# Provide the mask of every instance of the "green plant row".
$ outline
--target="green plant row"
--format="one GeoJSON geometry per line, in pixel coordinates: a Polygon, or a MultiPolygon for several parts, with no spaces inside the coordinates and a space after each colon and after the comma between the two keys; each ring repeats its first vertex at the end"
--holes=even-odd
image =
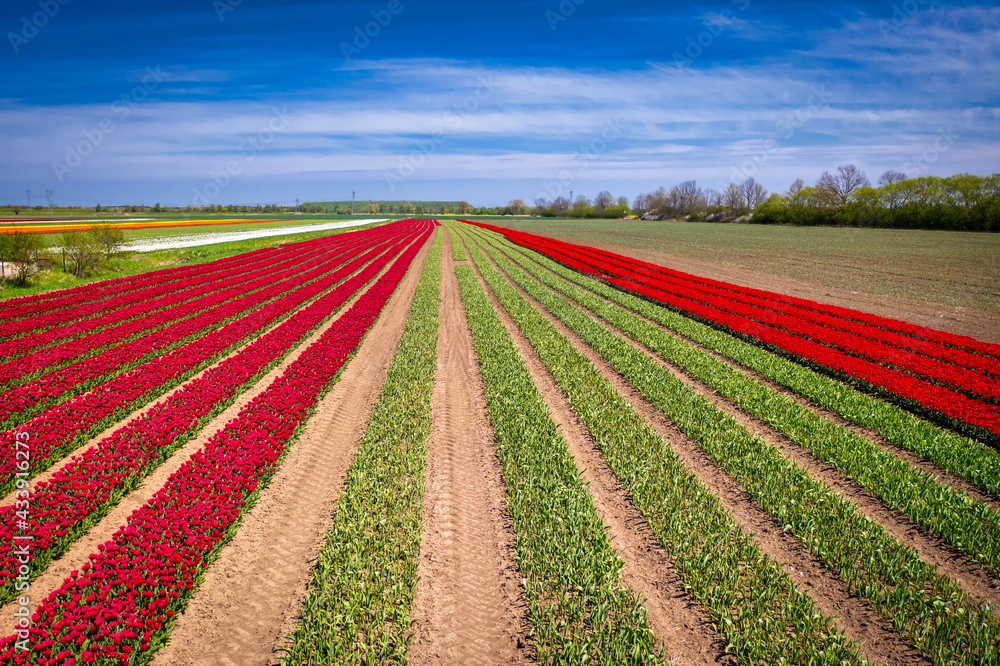
{"type": "Polygon", "coordinates": [[[439,233],[430,249],[398,347],[347,478],[334,520],[317,561],[302,610],[302,620],[295,631],[282,664],[342,664],[405,663],[409,637],[409,616],[417,580],[427,444],[431,427],[431,403],[436,365],[439,302],[440,262],[443,235],[439,233]]]}
{"type": "Polygon", "coordinates": [[[663,664],[663,658],[648,627],[643,606],[620,580],[621,561],[617,556],[569,452],[512,341],[469,266],[462,265],[456,271],[484,383],[487,406],[507,492],[507,506],[515,534],[516,557],[522,576],[538,661],[543,664],[663,664]]]}
{"type": "Polygon", "coordinates": [[[454,229],[454,225],[446,225],[450,230],[450,238],[453,261],[458,262],[465,261],[467,258],[461,239],[454,229]]]}
{"type": "Polygon", "coordinates": [[[781,431],[791,440],[862,486],[889,506],[899,510],[925,529],[941,536],[950,544],[986,567],[995,574],[1000,563],[1000,516],[990,507],[939,481],[931,474],[912,465],[850,430],[828,420],[783,394],[615,305],[538,268],[521,252],[507,245],[508,256],[538,279],[622,331],[629,337],[645,345],[748,413],[781,431]]]}
{"type": "Polygon", "coordinates": [[[535,253],[529,253],[531,259],[564,278],[653,321],[761,375],[858,425],[875,431],[889,443],[917,454],[946,471],[969,481],[987,493],[1000,498],[1000,452],[980,442],[940,428],[895,405],[858,391],[840,382],[722,332],[582,275],[535,253]]]}
{"type": "Polygon", "coordinates": [[[914,550],[901,544],[856,507],[827,488],[776,449],[756,437],[645,354],[528,275],[497,253],[498,261],[516,281],[594,349],[693,440],[757,502],[883,616],[892,621],[897,630],[939,663],[983,664],[997,661],[1000,647],[1000,628],[988,605],[974,605],[957,583],[921,560],[914,550]]]}
{"type": "Polygon", "coordinates": [[[742,663],[772,664],[779,663],[860,663],[861,659],[851,641],[836,631],[833,620],[822,615],[808,596],[797,588],[780,566],[763,553],[751,537],[736,524],[720,504],[718,498],[689,471],[671,449],[584,356],[541,315],[473,248],[472,255],[484,278],[540,356],[655,534],[658,542],[670,557],[687,590],[709,611],[716,628],[727,640],[727,650],[737,655],[742,663]]]}

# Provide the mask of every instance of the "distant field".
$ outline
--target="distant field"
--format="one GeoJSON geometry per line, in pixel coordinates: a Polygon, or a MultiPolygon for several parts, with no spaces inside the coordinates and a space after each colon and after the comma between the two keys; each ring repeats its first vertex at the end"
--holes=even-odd
{"type": "MultiPolygon", "coordinates": [[[[175,216],[156,216],[152,219],[134,221],[136,225],[148,225],[148,228],[124,228],[123,233],[127,239],[162,237],[203,233],[211,233],[240,231],[303,225],[348,219],[352,216],[334,215],[288,216],[264,217],[258,220],[245,216],[230,215],[221,217],[209,216],[194,218],[187,218],[175,216]],[[237,220],[230,224],[227,219],[237,220]]],[[[20,224],[15,224],[5,221],[0,224],[0,233],[18,228],[57,236],[66,230],[67,224],[50,224],[45,221],[36,221],[20,224]],[[51,228],[51,232],[43,231],[51,228]]],[[[109,217],[105,221],[113,225],[130,224],[134,222],[123,217],[109,217]]],[[[85,230],[94,222],[92,217],[73,225],[85,230]]]]}
{"type": "Polygon", "coordinates": [[[531,218],[490,218],[489,223],[584,244],[614,245],[635,250],[650,251],[735,267],[831,287],[990,311],[1000,311],[1000,235],[962,232],[815,227],[811,228],[697,223],[650,222],[531,218]]]}

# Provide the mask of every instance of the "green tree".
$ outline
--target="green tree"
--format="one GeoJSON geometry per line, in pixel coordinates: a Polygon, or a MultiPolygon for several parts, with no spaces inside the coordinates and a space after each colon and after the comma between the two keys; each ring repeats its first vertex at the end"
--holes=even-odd
{"type": "Polygon", "coordinates": [[[30,234],[18,231],[8,234],[0,234],[0,269],[5,280],[9,279],[15,284],[21,286],[27,285],[36,274],[50,263],[46,246],[42,236],[38,234],[30,234]]]}
{"type": "Polygon", "coordinates": [[[114,257],[125,257],[125,240],[124,235],[121,229],[111,224],[104,223],[91,225],[88,232],[94,243],[100,250],[103,254],[105,260],[110,262],[114,257]]]}
{"type": "Polygon", "coordinates": [[[65,231],[60,238],[60,242],[68,270],[78,277],[82,277],[95,270],[100,266],[102,257],[101,249],[90,234],[82,231],[65,231]]]}
{"type": "Polygon", "coordinates": [[[606,207],[603,212],[603,218],[608,219],[622,219],[628,214],[629,210],[627,206],[617,204],[606,207]]]}

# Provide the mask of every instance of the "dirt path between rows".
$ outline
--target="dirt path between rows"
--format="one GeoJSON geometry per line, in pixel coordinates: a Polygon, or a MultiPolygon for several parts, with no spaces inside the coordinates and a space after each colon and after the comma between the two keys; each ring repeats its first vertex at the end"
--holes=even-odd
{"type": "Polygon", "coordinates": [[[152,664],[166,666],[193,664],[253,666],[276,662],[284,636],[293,633],[306,592],[313,562],[331,522],[346,475],[397,346],[431,241],[427,241],[378,319],[330,392],[326,395],[255,505],[244,516],[240,529],[206,573],[205,578],[179,620],[166,647],[157,653],[152,664]]]}
{"type": "MultiPolygon", "coordinates": [[[[89,555],[97,551],[99,545],[109,540],[128,520],[132,513],[147,503],[164,485],[170,476],[203,447],[206,442],[220,430],[269,385],[352,306],[366,289],[360,291],[345,303],[337,313],[321,326],[274,368],[249,389],[236,398],[233,404],[207,423],[196,436],[181,447],[159,466],[103,518],[79,539],[60,557],[49,564],[44,573],[31,583],[31,606],[32,611],[52,592],[59,588],[70,573],[89,561],[89,555]]],[[[13,612],[17,600],[0,609],[5,635],[13,632],[13,612]]],[[[131,420],[135,413],[126,419],[131,420]]],[[[388,268],[378,274],[383,274],[388,268]]]]}
{"type": "Polygon", "coordinates": [[[741,268],[692,259],[651,251],[599,243],[594,243],[595,247],[701,277],[713,279],[752,288],[766,290],[836,306],[845,307],[957,334],[970,336],[985,342],[1000,343],[1000,313],[890,296],[873,294],[819,285],[741,268]]]}
{"type": "Polygon", "coordinates": [[[795,538],[784,532],[781,525],[744,492],[738,484],[712,461],[698,445],[687,437],[602,357],[533,298],[515,285],[517,291],[568,339],[663,438],[685,465],[718,497],[724,509],[746,533],[756,534],[755,540],[763,552],[785,569],[800,588],[812,598],[818,610],[828,616],[837,616],[837,629],[854,640],[869,659],[878,664],[925,664],[930,663],[918,650],[901,638],[888,621],[878,616],[867,603],[852,593],[847,584],[833,574],[795,538]]]}
{"type": "Polygon", "coordinates": [[[432,431],[425,477],[424,524],[413,613],[414,635],[407,658],[411,664],[518,664],[533,663],[521,577],[514,561],[514,535],[506,507],[506,497],[499,461],[496,457],[483,388],[464,309],[460,299],[448,237],[442,246],[440,316],[436,375],[432,405],[432,431]]]}
{"type": "Polygon", "coordinates": [[[500,303],[476,268],[476,275],[528,368],[536,387],[545,399],[552,418],[565,439],[581,477],[586,484],[598,513],[609,529],[609,535],[623,563],[621,578],[631,591],[642,599],[650,628],[665,650],[668,664],[735,664],[736,660],[725,653],[726,640],[713,629],[711,620],[702,607],[687,594],[667,555],[657,543],[654,534],[612,472],[583,424],[573,411],[569,402],[540,357],[500,303]]]}

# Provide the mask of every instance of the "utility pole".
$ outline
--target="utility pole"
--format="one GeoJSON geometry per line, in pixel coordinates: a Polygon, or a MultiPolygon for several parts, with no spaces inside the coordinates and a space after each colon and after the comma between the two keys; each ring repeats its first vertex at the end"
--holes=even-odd
{"type": "Polygon", "coordinates": [[[356,208],[355,204],[356,196],[356,192],[352,190],[352,216],[356,214],[356,208]]]}
{"type": "Polygon", "coordinates": [[[32,192],[29,188],[28,190],[26,190],[29,211],[30,211],[31,205],[31,196],[32,192]]]}

